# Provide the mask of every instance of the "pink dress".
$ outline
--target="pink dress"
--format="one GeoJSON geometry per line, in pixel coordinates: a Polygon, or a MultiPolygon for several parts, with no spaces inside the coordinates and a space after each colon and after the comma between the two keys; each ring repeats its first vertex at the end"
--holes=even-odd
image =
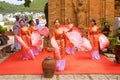
{"type": "MultiPolygon", "coordinates": [[[[23,47],[26,47],[21,43],[20,43],[21,45],[21,51],[23,59],[35,59],[32,49],[31,50],[32,44],[30,35],[30,31],[28,30],[24,30],[21,28],[20,27],[18,34],[18,35],[21,39],[22,41],[23,39],[24,44],[27,44],[25,45],[29,48],[28,49],[23,47]]],[[[18,40],[18,42],[21,42],[21,41],[18,40]]]]}
{"type": "Polygon", "coordinates": [[[41,36],[38,31],[38,29],[37,31],[35,26],[29,26],[29,29],[31,33],[31,37],[32,45],[32,50],[34,54],[34,55],[38,55],[39,53],[39,47],[41,44],[42,43],[41,36]]]}
{"type": "Polygon", "coordinates": [[[59,71],[63,71],[64,70],[66,61],[65,56],[65,36],[63,31],[63,33],[53,32],[52,38],[51,39],[51,43],[54,48],[55,52],[54,53],[54,58],[56,61],[56,70],[59,71]]]}
{"type": "Polygon", "coordinates": [[[100,59],[99,52],[99,33],[100,35],[98,28],[95,30],[94,30],[91,28],[89,28],[88,31],[88,38],[90,41],[90,45],[91,43],[92,49],[91,53],[92,59],[100,60],[98,59],[100,59]]]}

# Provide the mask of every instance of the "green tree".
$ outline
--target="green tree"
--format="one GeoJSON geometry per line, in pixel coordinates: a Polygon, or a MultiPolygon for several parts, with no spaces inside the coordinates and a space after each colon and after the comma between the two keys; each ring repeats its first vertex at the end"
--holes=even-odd
{"type": "Polygon", "coordinates": [[[26,7],[30,7],[31,0],[25,0],[24,6],[26,7]]]}
{"type": "Polygon", "coordinates": [[[25,11],[32,12],[36,12],[34,13],[39,12],[43,12],[44,10],[44,8],[45,4],[49,1],[47,0],[33,0],[30,4],[30,6],[29,7],[25,7],[24,4],[20,5],[16,5],[7,3],[3,1],[4,2],[0,2],[0,13],[3,14],[9,13],[22,12],[27,12],[25,11]]]}

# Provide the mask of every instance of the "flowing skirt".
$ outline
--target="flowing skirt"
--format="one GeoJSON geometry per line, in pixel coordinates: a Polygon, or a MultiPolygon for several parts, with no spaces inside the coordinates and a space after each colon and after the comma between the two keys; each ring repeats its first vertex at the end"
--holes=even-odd
{"type": "Polygon", "coordinates": [[[31,49],[29,50],[21,50],[23,60],[35,59],[33,51],[31,49]]]}
{"type": "Polygon", "coordinates": [[[56,71],[63,71],[65,67],[66,61],[65,59],[60,59],[62,60],[56,60],[56,71]]]}
{"type": "Polygon", "coordinates": [[[99,50],[92,50],[91,53],[92,59],[95,60],[99,60],[100,58],[99,54],[99,50]]]}
{"type": "Polygon", "coordinates": [[[69,54],[73,54],[71,55],[75,54],[74,46],[68,46],[64,49],[66,49],[66,53],[69,54]]]}
{"type": "MultiPolygon", "coordinates": [[[[16,40],[20,43],[21,47],[21,52],[23,60],[34,59],[35,59],[33,49],[26,44],[25,41],[25,40],[24,40],[19,36],[15,35],[16,40]]],[[[26,39],[27,42],[30,42],[30,40],[27,41],[26,39]]]]}
{"type": "Polygon", "coordinates": [[[32,45],[32,50],[34,54],[34,55],[38,55],[39,53],[39,52],[38,48],[37,48],[33,46],[32,45]]]}

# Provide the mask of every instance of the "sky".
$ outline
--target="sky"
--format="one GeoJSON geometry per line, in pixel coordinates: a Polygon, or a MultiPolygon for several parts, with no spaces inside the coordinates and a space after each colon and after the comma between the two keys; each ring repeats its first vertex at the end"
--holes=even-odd
{"type": "Polygon", "coordinates": [[[24,0],[18,1],[20,0],[0,0],[0,2],[3,1],[13,4],[19,5],[24,3],[24,0]]]}

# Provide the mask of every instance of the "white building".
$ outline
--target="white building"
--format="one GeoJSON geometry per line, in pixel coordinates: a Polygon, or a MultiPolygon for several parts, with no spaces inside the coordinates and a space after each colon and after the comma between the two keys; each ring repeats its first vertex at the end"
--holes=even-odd
{"type": "Polygon", "coordinates": [[[4,15],[0,14],[0,21],[3,21],[3,16],[4,15]]]}

